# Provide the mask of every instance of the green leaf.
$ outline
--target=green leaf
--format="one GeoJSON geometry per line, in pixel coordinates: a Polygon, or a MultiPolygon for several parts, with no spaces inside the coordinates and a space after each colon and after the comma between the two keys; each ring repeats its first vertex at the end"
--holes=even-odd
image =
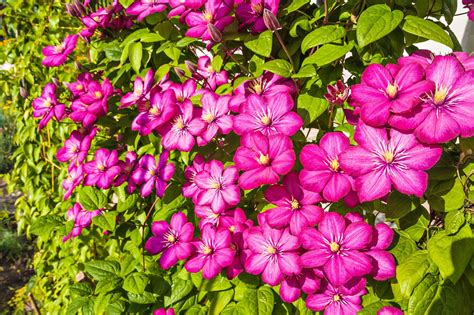
{"type": "Polygon", "coordinates": [[[123,279],[117,276],[113,275],[99,281],[96,286],[95,291],[96,294],[106,293],[118,288],[122,285],[123,279]]]}
{"type": "Polygon", "coordinates": [[[291,65],[288,61],[281,59],[275,59],[277,60],[272,60],[265,63],[262,67],[263,70],[267,70],[271,72],[279,75],[283,77],[288,78],[290,77],[293,70],[291,65]]]}
{"type": "Polygon", "coordinates": [[[297,10],[301,7],[305,5],[311,1],[309,0],[292,0],[290,4],[286,9],[287,13],[289,13],[293,12],[297,10]]]}
{"type": "Polygon", "coordinates": [[[430,267],[430,263],[428,259],[428,254],[426,250],[421,250],[413,253],[405,260],[397,266],[396,270],[396,274],[397,280],[400,286],[401,293],[404,298],[409,298],[413,290],[421,281],[427,272],[430,267]]]}
{"type": "Polygon", "coordinates": [[[141,272],[136,272],[138,273],[133,273],[128,276],[125,280],[123,285],[123,289],[129,292],[137,294],[142,294],[145,290],[146,287],[150,280],[146,274],[141,272]]]}
{"type": "Polygon", "coordinates": [[[112,277],[119,274],[120,268],[120,264],[116,261],[96,260],[98,261],[93,261],[85,263],[85,271],[89,273],[94,279],[99,280],[107,279],[108,277],[112,277]]]}
{"type": "Polygon", "coordinates": [[[465,224],[459,231],[457,234],[451,236],[447,235],[446,231],[441,231],[434,235],[428,242],[428,252],[430,257],[438,267],[443,278],[451,280],[452,283],[456,283],[462,275],[472,256],[474,248],[472,233],[469,225],[465,224]]]}
{"type": "Polygon", "coordinates": [[[131,194],[133,195],[128,195],[124,201],[119,201],[117,204],[117,211],[119,212],[123,212],[132,208],[135,207],[136,204],[138,200],[138,196],[135,194],[131,194]]]}
{"type": "Polygon", "coordinates": [[[345,31],[344,27],[337,25],[330,25],[326,26],[323,26],[316,29],[307,35],[305,37],[302,42],[301,47],[302,52],[305,53],[309,49],[323,44],[330,43],[336,40],[341,38],[345,35],[345,31]]]}
{"type": "Polygon", "coordinates": [[[429,216],[426,210],[423,206],[419,206],[414,210],[410,212],[410,213],[399,220],[400,227],[406,234],[410,236],[410,238],[417,242],[420,240],[427,230],[430,221],[429,216]]]}
{"type": "Polygon", "coordinates": [[[62,226],[63,225],[63,221],[59,216],[51,215],[46,215],[38,218],[34,221],[30,228],[30,233],[40,236],[44,237],[49,235],[51,231],[55,230],[62,226]]]}
{"type": "Polygon", "coordinates": [[[326,44],[317,49],[315,53],[304,60],[302,66],[309,64],[314,64],[320,67],[331,63],[334,61],[339,59],[347,54],[353,47],[353,41],[348,44],[341,45],[331,44],[326,44]]]}
{"type": "Polygon", "coordinates": [[[96,225],[107,231],[113,231],[115,230],[116,220],[116,213],[114,212],[106,212],[101,215],[94,217],[92,221],[96,225]]]}
{"type": "Polygon", "coordinates": [[[155,302],[158,296],[156,294],[149,292],[146,291],[141,294],[129,293],[128,294],[128,298],[131,302],[139,304],[150,304],[155,302]]]}
{"type": "Polygon", "coordinates": [[[79,193],[78,198],[80,203],[84,209],[89,210],[93,210],[102,209],[107,206],[107,198],[104,193],[100,190],[89,186],[82,188],[79,193]]]}
{"type": "Polygon", "coordinates": [[[297,111],[299,115],[303,118],[305,126],[309,125],[313,122],[326,111],[329,105],[328,101],[323,97],[324,92],[321,81],[317,79],[313,79],[308,81],[300,92],[297,101],[297,111]]]}
{"type": "Polygon", "coordinates": [[[377,4],[369,7],[363,11],[358,20],[356,32],[358,42],[360,47],[364,47],[373,42],[389,34],[399,25],[403,18],[403,12],[397,10],[391,11],[390,7],[384,4],[377,4]]]}
{"type": "Polygon", "coordinates": [[[165,307],[168,307],[184,298],[187,295],[191,292],[194,287],[192,281],[184,280],[177,278],[173,280],[171,290],[171,294],[169,297],[165,295],[164,301],[165,307]]]}
{"type": "Polygon", "coordinates": [[[214,315],[222,314],[221,313],[222,311],[226,306],[232,299],[234,294],[234,290],[228,290],[224,291],[219,291],[212,294],[212,297],[210,297],[211,303],[209,311],[209,314],[214,315]]]}
{"type": "Polygon", "coordinates": [[[77,284],[70,285],[69,288],[70,292],[78,296],[88,296],[92,294],[93,292],[91,285],[88,283],[75,283],[77,284]]]}
{"type": "Polygon", "coordinates": [[[130,44],[140,39],[144,36],[150,32],[147,28],[142,28],[140,29],[139,29],[127,36],[121,44],[122,47],[125,47],[130,44]]]}
{"type": "Polygon", "coordinates": [[[423,38],[432,40],[448,46],[449,48],[453,48],[453,43],[449,35],[438,25],[431,21],[427,20],[414,16],[406,16],[405,21],[402,27],[403,31],[423,38]]]}
{"type": "Polygon", "coordinates": [[[262,286],[257,290],[258,308],[258,314],[261,315],[271,315],[274,307],[274,295],[273,290],[266,286],[262,286]]]}
{"type": "Polygon", "coordinates": [[[463,207],[464,201],[466,196],[465,195],[462,184],[459,180],[455,180],[454,185],[450,191],[446,194],[440,197],[444,200],[444,211],[448,212],[458,210],[463,207]]]}
{"type": "Polygon", "coordinates": [[[388,219],[389,218],[401,218],[408,214],[413,208],[412,205],[412,201],[410,197],[399,192],[395,190],[389,195],[386,210],[384,211],[388,219]]]}
{"type": "Polygon", "coordinates": [[[79,297],[81,298],[72,299],[66,311],[66,315],[74,315],[78,313],[81,309],[86,308],[93,307],[93,301],[91,297],[79,297]]]}
{"type": "Polygon", "coordinates": [[[244,45],[248,48],[255,53],[265,57],[270,57],[270,56],[272,49],[273,36],[273,32],[269,30],[268,30],[259,34],[259,35],[252,39],[244,42],[244,45]]]}
{"type": "Polygon", "coordinates": [[[447,234],[450,235],[457,233],[459,230],[463,225],[465,221],[464,211],[453,211],[447,213],[445,219],[445,229],[447,234]]]}
{"type": "Polygon", "coordinates": [[[130,43],[128,56],[133,70],[137,73],[139,73],[141,67],[141,63],[143,54],[143,50],[142,43],[140,42],[136,42],[131,44],[130,43]]]}
{"type": "Polygon", "coordinates": [[[438,285],[438,279],[434,275],[428,274],[420,283],[414,290],[412,295],[410,296],[408,306],[408,314],[425,314],[425,311],[431,303],[437,291],[438,285]]]}

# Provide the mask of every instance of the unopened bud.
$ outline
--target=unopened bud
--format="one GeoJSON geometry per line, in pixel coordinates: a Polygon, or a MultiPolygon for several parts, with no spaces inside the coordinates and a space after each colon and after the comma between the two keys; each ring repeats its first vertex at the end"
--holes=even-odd
{"type": "Polygon", "coordinates": [[[207,28],[208,26],[208,30],[213,41],[218,43],[222,41],[222,34],[220,30],[215,27],[212,23],[208,23],[207,28]]]}
{"type": "Polygon", "coordinates": [[[281,26],[276,17],[270,10],[266,9],[264,9],[263,14],[263,20],[265,25],[269,30],[274,31],[281,29],[281,26]]]}
{"type": "Polygon", "coordinates": [[[61,85],[60,84],[60,83],[56,78],[52,78],[52,83],[57,86],[61,85]]]}
{"type": "Polygon", "coordinates": [[[178,77],[184,77],[185,75],[185,71],[182,69],[178,67],[174,67],[174,71],[178,77]]]}
{"type": "Polygon", "coordinates": [[[28,98],[29,94],[28,90],[24,87],[20,87],[20,95],[24,98],[28,98]]]}
{"type": "Polygon", "coordinates": [[[185,63],[186,68],[193,74],[197,72],[198,68],[197,69],[197,65],[190,61],[186,60],[185,63]]]}
{"type": "Polygon", "coordinates": [[[86,15],[87,13],[86,7],[84,5],[80,0],[76,0],[74,4],[75,4],[75,7],[78,14],[79,12],[80,17],[82,17],[86,15]]]}
{"type": "Polygon", "coordinates": [[[77,273],[75,277],[77,282],[79,282],[83,281],[86,277],[86,275],[84,274],[85,273],[81,271],[77,273]]]}
{"type": "Polygon", "coordinates": [[[75,69],[76,69],[80,71],[84,70],[84,68],[79,62],[75,61],[74,60],[74,65],[75,69]]]}

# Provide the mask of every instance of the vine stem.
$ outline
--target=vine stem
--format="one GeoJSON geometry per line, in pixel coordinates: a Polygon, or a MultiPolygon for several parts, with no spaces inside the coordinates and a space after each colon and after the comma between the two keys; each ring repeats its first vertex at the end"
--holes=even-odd
{"type": "Polygon", "coordinates": [[[141,236],[142,244],[141,252],[142,260],[142,266],[144,271],[146,271],[145,263],[144,248],[143,244],[144,242],[144,230],[147,222],[151,214],[151,213],[155,206],[159,198],[155,198],[155,199],[153,203],[147,213],[146,217],[142,226],[141,236]]]}
{"type": "Polygon", "coordinates": [[[278,30],[274,32],[282,48],[287,56],[289,61],[291,64],[293,71],[296,72],[296,69],[293,61],[290,54],[279,33],[278,30]]]}
{"type": "Polygon", "coordinates": [[[328,4],[328,0],[324,0],[324,9],[325,15],[323,21],[323,25],[325,25],[329,22],[328,21],[329,16],[328,18],[329,11],[328,4]]]}

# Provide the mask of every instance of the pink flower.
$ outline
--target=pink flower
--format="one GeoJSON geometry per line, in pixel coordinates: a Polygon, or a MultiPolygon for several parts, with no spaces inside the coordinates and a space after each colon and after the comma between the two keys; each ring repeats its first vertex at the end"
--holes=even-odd
{"type": "Polygon", "coordinates": [[[60,45],[56,46],[47,46],[42,49],[42,52],[45,57],[42,61],[42,64],[47,67],[55,67],[60,65],[66,62],[68,56],[76,47],[78,35],[68,35],[60,45]]]}
{"type": "Polygon", "coordinates": [[[178,113],[171,123],[163,127],[160,133],[164,134],[162,140],[162,145],[168,150],[172,150],[177,149],[184,152],[189,152],[195,144],[194,136],[200,135],[205,128],[205,124],[199,117],[199,109],[195,109],[193,105],[190,101],[185,101],[184,103],[178,104],[178,113]]]}
{"type": "Polygon", "coordinates": [[[118,154],[116,150],[109,151],[109,150],[102,148],[96,151],[94,156],[94,160],[88,162],[84,165],[84,169],[86,176],[84,183],[85,186],[96,186],[103,189],[107,189],[111,187],[113,183],[114,178],[120,173],[121,169],[118,163],[118,154]]]}
{"type": "Polygon", "coordinates": [[[455,56],[436,56],[433,61],[426,69],[426,79],[434,82],[436,87],[433,92],[426,96],[420,106],[413,109],[413,111],[404,115],[401,114],[394,117],[390,120],[390,125],[395,128],[402,130],[413,130],[417,138],[422,142],[430,144],[443,143],[450,141],[459,136],[467,138],[474,136],[474,125],[470,122],[474,120],[474,91],[470,87],[474,85],[474,71],[465,71],[463,66],[455,56]]]}
{"type": "Polygon", "coordinates": [[[232,264],[234,257],[234,251],[231,247],[231,236],[229,231],[225,229],[217,229],[210,225],[206,225],[201,231],[201,240],[193,243],[194,248],[196,252],[191,257],[185,264],[185,267],[188,272],[196,273],[202,270],[203,279],[211,279],[217,276],[222,270],[224,268],[232,264]]]}
{"type": "Polygon", "coordinates": [[[102,214],[101,210],[88,211],[84,209],[79,203],[75,203],[73,207],[69,209],[67,214],[68,220],[74,220],[74,225],[72,230],[62,239],[64,243],[72,237],[76,237],[80,235],[83,229],[89,227],[92,222],[92,218],[102,214]]]}
{"type": "Polygon", "coordinates": [[[320,285],[320,279],[316,275],[312,269],[303,269],[301,273],[296,275],[286,276],[285,277],[282,282],[279,290],[281,299],[287,303],[291,303],[297,300],[301,295],[302,290],[305,294],[310,294],[315,292],[319,289],[320,285]]]}
{"type": "Polygon", "coordinates": [[[153,315],[175,315],[174,309],[172,308],[164,309],[166,308],[162,308],[154,310],[153,315]]]}
{"type": "Polygon", "coordinates": [[[311,228],[306,228],[303,232],[300,237],[303,247],[308,250],[301,256],[301,260],[304,267],[309,268],[321,267],[325,275],[331,283],[337,286],[344,284],[354,277],[359,277],[369,274],[372,269],[370,257],[361,251],[367,248],[372,238],[372,228],[366,222],[357,222],[346,225],[344,218],[338,213],[330,212],[325,214],[318,226],[318,230],[311,228]]]}
{"type": "Polygon", "coordinates": [[[367,293],[365,288],[366,284],[366,280],[362,278],[356,282],[348,284],[345,286],[341,286],[337,287],[329,282],[325,282],[322,287],[324,288],[322,293],[314,294],[309,295],[306,300],[306,304],[309,309],[313,311],[324,311],[324,315],[331,315],[335,314],[346,315],[355,315],[362,309],[361,302],[361,296],[367,293]]]}
{"type": "Polygon", "coordinates": [[[268,188],[264,195],[267,200],[271,203],[278,206],[265,212],[266,218],[268,223],[271,227],[281,229],[289,226],[290,230],[293,235],[299,235],[304,227],[313,226],[322,218],[323,211],[320,207],[312,205],[321,200],[319,194],[306,190],[302,188],[298,179],[298,174],[295,172],[291,172],[283,178],[283,186],[279,185],[275,185],[268,188]]]}
{"type": "Polygon", "coordinates": [[[164,125],[169,122],[176,112],[176,98],[174,92],[170,90],[165,91],[167,92],[161,93],[154,91],[151,92],[151,98],[150,102],[139,106],[139,114],[132,123],[132,130],[138,130],[140,135],[149,135],[153,130],[157,130],[164,125]]]}
{"type": "Polygon", "coordinates": [[[345,103],[345,102],[348,98],[351,90],[347,87],[344,84],[341,80],[338,80],[335,85],[328,85],[327,88],[327,92],[329,93],[324,94],[325,99],[332,104],[337,105],[341,105],[345,103]]]}
{"type": "Polygon", "coordinates": [[[77,99],[72,102],[71,106],[72,112],[69,117],[74,121],[82,123],[84,127],[91,127],[97,118],[105,115],[108,111],[108,98],[115,92],[109,80],[105,79],[101,85],[96,81],[90,81],[87,86],[87,93],[83,94],[77,99]]]}
{"type": "Polygon", "coordinates": [[[300,172],[300,181],[305,188],[322,194],[325,200],[332,202],[336,202],[342,198],[349,194],[354,185],[354,181],[352,177],[346,174],[340,167],[340,160],[339,156],[351,146],[349,140],[342,132],[330,132],[325,134],[320,140],[319,145],[311,144],[304,146],[299,157],[304,169],[300,172]]]}
{"type": "Polygon", "coordinates": [[[195,176],[202,171],[207,167],[207,165],[204,159],[201,155],[197,154],[194,158],[192,166],[188,166],[185,168],[184,175],[186,181],[182,189],[183,196],[186,198],[192,198],[194,203],[197,203],[198,192],[200,192],[200,188],[196,185],[195,180],[195,176]]]}
{"type": "Polygon", "coordinates": [[[181,24],[185,24],[185,19],[188,14],[194,10],[196,10],[203,6],[206,2],[205,0],[169,0],[169,4],[172,9],[169,11],[168,16],[170,18],[176,16],[181,16],[179,20],[181,24]]]}
{"type": "Polygon", "coordinates": [[[160,156],[158,163],[153,155],[147,154],[141,157],[137,167],[133,172],[132,176],[133,182],[139,185],[142,185],[140,192],[142,197],[146,197],[150,195],[155,187],[157,197],[162,198],[167,186],[167,182],[171,180],[175,170],[175,167],[173,163],[167,164],[169,156],[169,151],[163,151],[160,156]]]}
{"type": "Polygon", "coordinates": [[[144,101],[149,100],[149,94],[152,89],[153,84],[154,80],[154,72],[151,68],[146,74],[144,79],[138,76],[134,82],[134,88],[133,92],[128,93],[123,96],[120,101],[120,109],[127,108],[135,104],[139,104],[144,101]]]}
{"type": "Polygon", "coordinates": [[[248,273],[256,275],[261,274],[263,282],[273,286],[278,285],[283,279],[285,275],[295,275],[301,273],[301,264],[298,252],[300,245],[298,238],[290,234],[289,229],[280,230],[267,227],[251,228],[245,232],[244,237],[251,252],[247,258],[245,265],[245,269],[248,273]]]}
{"type": "Polygon", "coordinates": [[[263,75],[252,80],[248,80],[238,86],[234,91],[234,95],[229,104],[230,109],[235,112],[240,112],[240,107],[250,95],[254,94],[262,96],[267,96],[281,94],[295,94],[297,90],[294,81],[289,79],[284,78],[270,72],[266,71],[263,75]]]}
{"type": "Polygon", "coordinates": [[[160,266],[164,269],[168,269],[177,263],[178,260],[185,260],[191,255],[192,247],[191,242],[193,238],[194,228],[191,222],[188,222],[186,216],[181,211],[173,215],[169,224],[165,221],[157,221],[152,224],[152,229],[153,236],[146,241],[145,248],[150,254],[155,255],[162,252],[160,259],[160,266]]]}
{"type": "Polygon", "coordinates": [[[278,14],[279,0],[251,0],[248,2],[244,2],[236,8],[236,16],[240,23],[240,27],[251,26],[252,33],[259,33],[265,31],[267,28],[264,23],[263,18],[263,14],[264,8],[272,12],[275,16],[278,14]]]}
{"type": "Polygon", "coordinates": [[[223,32],[225,27],[232,23],[233,17],[229,15],[233,6],[233,0],[210,0],[205,3],[204,10],[201,12],[190,12],[186,17],[185,21],[189,28],[186,32],[186,36],[201,39],[205,41],[211,40],[210,30],[209,32],[208,24],[213,24],[219,31],[223,32]]]}
{"type": "Polygon", "coordinates": [[[68,177],[63,181],[62,186],[65,191],[64,198],[64,200],[68,199],[71,195],[75,188],[81,184],[84,178],[83,165],[79,164],[80,165],[71,164],[68,168],[68,177]]]}
{"type": "Polygon", "coordinates": [[[393,184],[395,189],[404,194],[422,197],[427,187],[428,176],[425,171],[433,167],[441,157],[442,148],[420,144],[413,134],[405,134],[391,129],[388,137],[385,128],[374,128],[360,123],[357,127],[354,138],[360,145],[350,148],[340,156],[340,165],[345,172],[356,178],[356,188],[361,202],[369,201],[381,198],[390,193],[393,184]]]}
{"type": "Polygon", "coordinates": [[[195,183],[201,190],[197,198],[197,203],[200,205],[210,205],[215,212],[222,212],[228,207],[235,206],[240,200],[240,192],[239,188],[236,184],[238,177],[238,169],[234,166],[230,166],[225,169],[222,163],[216,160],[212,160],[208,164],[207,168],[196,175],[195,179],[195,183]]]}
{"type": "Polygon", "coordinates": [[[241,139],[241,146],[237,150],[234,157],[234,163],[238,169],[244,171],[239,180],[239,185],[242,189],[247,190],[253,189],[265,184],[273,184],[277,183],[281,175],[285,175],[291,171],[294,165],[296,159],[291,140],[287,137],[282,135],[274,135],[267,137],[258,132],[245,134],[241,139]]]}
{"type": "Polygon", "coordinates": [[[395,277],[395,273],[396,265],[394,257],[386,250],[391,244],[394,236],[394,232],[390,227],[383,223],[379,223],[373,228],[372,239],[369,250],[365,253],[372,258],[372,270],[370,274],[371,277],[378,281],[383,281],[395,277]]]}
{"type": "Polygon", "coordinates": [[[265,136],[279,134],[289,136],[294,135],[303,125],[303,121],[299,115],[291,110],[295,106],[292,97],[288,94],[282,93],[265,97],[252,94],[248,97],[246,103],[242,104],[240,114],[234,118],[234,131],[239,135],[243,135],[252,131],[261,131],[265,136]]]}
{"type": "Polygon", "coordinates": [[[197,71],[192,75],[198,80],[204,80],[203,87],[211,90],[215,90],[219,86],[228,83],[228,76],[226,71],[222,70],[218,72],[213,68],[210,57],[206,56],[202,56],[198,58],[197,71]]]}
{"type": "Polygon", "coordinates": [[[231,247],[235,253],[233,261],[231,265],[226,268],[226,275],[228,279],[233,279],[245,270],[244,269],[245,262],[247,259],[247,254],[248,250],[246,250],[245,243],[243,237],[243,232],[238,232],[232,233],[231,231],[232,235],[232,240],[231,247]]]}
{"type": "Polygon", "coordinates": [[[87,88],[90,82],[94,80],[91,74],[87,72],[80,74],[79,75],[76,82],[71,83],[67,84],[68,89],[69,89],[75,98],[80,97],[80,95],[87,93],[87,88]]]}
{"type": "Polygon", "coordinates": [[[229,111],[228,104],[231,97],[229,96],[219,96],[212,92],[205,92],[201,98],[202,110],[201,120],[206,124],[206,128],[201,135],[196,138],[199,146],[207,145],[216,135],[219,131],[223,134],[227,134],[232,131],[233,123],[232,116],[229,115],[229,111]]]}
{"type": "Polygon", "coordinates": [[[191,79],[189,79],[182,84],[180,84],[169,81],[165,83],[163,88],[165,89],[169,89],[173,90],[176,96],[176,100],[178,103],[182,103],[186,101],[186,100],[190,100],[191,97],[197,94],[196,90],[197,86],[195,81],[191,79]]]}
{"type": "Polygon", "coordinates": [[[233,210],[223,211],[219,212],[212,209],[211,206],[207,205],[201,206],[203,205],[196,205],[194,209],[195,216],[199,218],[199,228],[203,228],[204,226],[208,224],[212,225],[217,228],[221,226],[223,222],[232,220],[233,210]]]}
{"type": "Polygon", "coordinates": [[[233,235],[244,232],[247,229],[253,226],[253,221],[247,218],[244,211],[240,208],[236,208],[235,210],[225,212],[226,216],[225,219],[220,221],[220,226],[229,230],[233,235]]]}
{"type": "Polygon", "coordinates": [[[137,16],[137,20],[140,22],[149,15],[159,12],[163,11],[167,8],[168,0],[137,0],[131,4],[126,10],[126,14],[137,16]]]}
{"type": "Polygon", "coordinates": [[[133,180],[130,179],[132,174],[138,161],[137,160],[137,155],[134,151],[130,151],[128,152],[127,152],[125,157],[125,161],[119,161],[119,164],[121,168],[121,172],[117,177],[114,182],[114,186],[119,186],[121,185],[126,181],[132,180],[131,181],[132,183],[129,182],[127,189],[129,193],[133,192],[134,191],[136,186],[133,184],[133,180]]]}
{"type": "Polygon", "coordinates": [[[95,136],[98,129],[94,128],[89,131],[85,130],[77,130],[73,131],[70,137],[64,142],[64,146],[59,149],[56,154],[57,159],[61,162],[68,162],[68,161],[72,164],[82,164],[86,158],[91,145],[91,143],[95,136]]]}
{"type": "Polygon", "coordinates": [[[33,116],[36,118],[42,117],[39,123],[39,129],[43,129],[54,116],[59,122],[64,116],[65,108],[65,104],[59,104],[55,94],[56,90],[56,86],[52,83],[48,83],[44,88],[40,97],[34,99],[33,104],[33,116]]]}
{"type": "Polygon", "coordinates": [[[399,309],[395,307],[391,306],[384,306],[378,310],[377,315],[403,315],[404,313],[399,309]]]}
{"type": "Polygon", "coordinates": [[[423,96],[434,88],[432,83],[424,80],[424,71],[423,67],[416,63],[411,63],[400,68],[394,65],[384,67],[378,64],[372,64],[368,66],[362,75],[361,83],[351,86],[351,97],[361,108],[361,119],[367,124],[373,126],[383,126],[387,124],[391,113],[404,113],[409,111],[418,104],[423,96]]]}

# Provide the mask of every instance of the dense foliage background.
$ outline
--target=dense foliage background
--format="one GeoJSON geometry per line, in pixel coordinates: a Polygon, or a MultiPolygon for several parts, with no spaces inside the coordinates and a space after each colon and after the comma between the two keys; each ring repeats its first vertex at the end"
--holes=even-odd
{"type": "MultiPolygon", "coordinates": [[[[32,100],[40,95],[46,83],[56,80],[60,84],[75,81],[79,73],[86,70],[109,78],[114,87],[128,93],[136,76],[144,76],[148,69],[154,69],[156,82],[167,74],[175,81],[183,80],[175,73],[192,76],[184,61],[197,62],[196,51],[205,49],[203,42],[184,36],[184,30],[177,26],[177,18],[169,20],[164,12],[151,15],[128,29],[97,31],[90,43],[80,40],[71,61],[56,69],[41,66],[43,46],[59,44],[66,35],[77,33],[82,27],[80,20],[67,14],[63,1],[8,0],[0,12],[2,20],[0,59],[13,66],[8,70],[0,71],[1,101],[6,116],[14,122],[13,144],[5,145],[6,132],[0,133],[0,167],[5,167],[4,152],[16,147],[11,159],[14,169],[6,176],[12,190],[20,190],[23,194],[16,202],[16,215],[18,230],[37,242],[33,262],[35,274],[24,288],[18,291],[11,304],[19,314],[33,298],[41,312],[52,314],[81,312],[87,314],[149,313],[160,307],[173,307],[175,311],[188,314],[310,314],[302,298],[292,303],[284,303],[279,297],[278,288],[263,284],[259,277],[243,273],[232,281],[221,275],[205,281],[200,273],[188,274],[181,263],[167,271],[160,268],[155,257],[145,253],[144,244],[151,235],[150,228],[152,221],[169,220],[176,211],[184,211],[190,221],[197,223],[192,202],[181,195],[181,188],[185,181],[182,173],[194,152],[230,163],[239,140],[235,135],[229,135],[224,150],[215,142],[189,153],[173,151],[170,158],[176,165],[176,172],[162,200],[153,195],[142,199],[138,192],[127,194],[124,185],[105,190],[90,187],[78,188],[72,198],[65,201],[61,183],[67,176],[67,167],[58,162],[55,154],[76,127],[71,121],[51,122],[41,132],[32,114],[32,100]],[[66,219],[66,212],[78,200],[92,209],[107,209],[79,237],[62,242],[74,223],[66,219]]],[[[275,33],[268,30],[256,35],[239,30],[234,23],[222,35],[226,44],[211,47],[213,68],[258,78],[265,70],[295,80],[299,90],[296,105],[297,111],[304,121],[304,129],[292,137],[297,155],[306,143],[315,142],[327,131],[344,131],[353,141],[354,127],[345,118],[343,107],[350,108],[348,103],[336,107],[325,99],[326,87],[345,77],[348,85],[359,82],[361,74],[370,63],[396,63],[400,56],[416,51],[416,44],[430,38],[455,50],[461,50],[458,40],[448,27],[457,9],[455,0],[359,0],[318,2],[319,6],[307,0],[281,1],[277,19],[283,28],[278,33],[285,45],[281,45],[275,33]],[[238,47],[241,53],[227,53],[238,47]],[[314,130],[320,131],[314,140],[314,130]]],[[[344,214],[351,211],[362,213],[371,225],[382,216],[395,228],[396,237],[390,249],[397,262],[396,278],[381,282],[369,280],[361,314],[375,314],[384,305],[395,305],[407,314],[471,314],[474,309],[474,266],[472,232],[474,195],[472,186],[474,139],[458,138],[443,145],[442,159],[429,172],[429,186],[422,198],[404,195],[394,190],[386,199],[367,202],[350,209],[341,202],[325,204],[326,209],[344,214]]],[[[113,149],[125,145],[142,155],[148,153],[157,156],[161,151],[160,139],[157,135],[141,136],[129,127],[136,114],[135,110],[118,111],[119,96],[110,101],[108,115],[97,120],[100,132],[92,147],[113,149]]],[[[254,222],[258,213],[271,207],[263,197],[263,188],[245,192],[239,205],[254,222]]],[[[244,80],[236,76],[233,81],[218,87],[217,94],[227,94],[244,80]]],[[[92,2],[96,8],[108,6],[106,1],[92,2]]],[[[122,6],[127,7],[134,1],[120,0],[122,6]]],[[[68,98],[65,90],[60,99],[68,98]]]]}

